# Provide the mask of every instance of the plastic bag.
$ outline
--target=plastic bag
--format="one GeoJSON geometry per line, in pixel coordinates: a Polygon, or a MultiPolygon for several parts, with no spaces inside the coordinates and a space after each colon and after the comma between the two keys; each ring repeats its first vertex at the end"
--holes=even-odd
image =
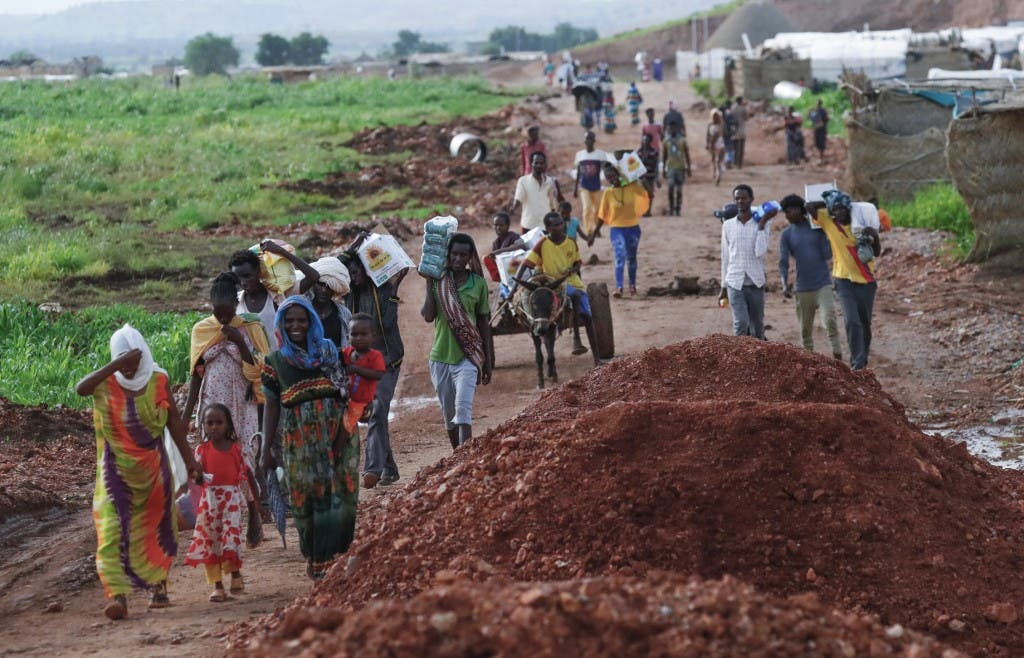
{"type": "Polygon", "coordinates": [[[627,183],[631,183],[640,179],[647,171],[646,167],[635,152],[631,151],[623,154],[622,158],[618,160],[617,164],[620,174],[627,183]]]}
{"type": "Polygon", "coordinates": [[[419,265],[417,269],[420,273],[431,278],[438,279],[443,276],[447,263],[447,250],[449,237],[458,230],[458,220],[452,216],[437,216],[426,222],[424,226],[424,239],[422,253],[419,265]]]}
{"type": "MultiPolygon", "coordinates": [[[[287,296],[296,285],[296,275],[295,268],[289,260],[282,256],[261,250],[259,244],[249,248],[260,257],[260,279],[264,286],[275,296],[287,296]]],[[[273,239],[274,242],[280,245],[290,253],[294,254],[295,250],[293,246],[281,240],[273,239]]]]}

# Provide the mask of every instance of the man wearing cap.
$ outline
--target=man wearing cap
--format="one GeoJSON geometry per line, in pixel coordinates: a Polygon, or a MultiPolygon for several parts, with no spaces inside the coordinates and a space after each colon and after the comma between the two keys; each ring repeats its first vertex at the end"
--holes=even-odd
{"type": "Polygon", "coordinates": [[[737,209],[737,216],[722,223],[721,246],[721,277],[722,285],[720,300],[728,300],[732,313],[734,334],[738,336],[751,336],[765,341],[764,324],[764,290],[765,280],[764,257],[767,252],[770,229],[770,221],[778,212],[774,209],[761,214],[760,219],[756,219],[751,209],[753,190],[749,185],[741,184],[734,187],[733,196],[737,209]]]}
{"type": "MultiPolygon", "coordinates": [[[[863,262],[858,252],[858,240],[852,225],[852,200],[848,195],[838,190],[827,190],[822,195],[826,205],[826,212],[819,212],[816,219],[830,242],[833,259],[832,275],[837,295],[843,310],[844,320],[850,354],[850,362],[852,370],[860,370],[867,367],[872,335],[871,327],[874,299],[877,289],[875,274],[876,258],[863,262]]],[[[881,251],[878,232],[873,228],[865,226],[859,230],[871,239],[870,249],[877,257],[881,251]]]]}
{"type": "Polygon", "coordinates": [[[514,213],[517,208],[522,208],[520,220],[521,229],[524,233],[532,229],[543,225],[543,217],[548,213],[557,210],[557,205],[560,201],[564,200],[555,180],[546,174],[547,164],[547,159],[544,153],[537,152],[530,157],[531,173],[520,177],[517,182],[513,199],[509,207],[509,214],[514,213]]]}

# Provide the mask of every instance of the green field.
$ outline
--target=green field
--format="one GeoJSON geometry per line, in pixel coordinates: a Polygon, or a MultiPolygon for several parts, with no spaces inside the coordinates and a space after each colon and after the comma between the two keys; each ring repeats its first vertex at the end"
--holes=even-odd
{"type": "MultiPolygon", "coordinates": [[[[178,92],[149,77],[117,81],[87,80],[65,86],[34,82],[0,84],[0,240],[8,249],[0,267],[0,299],[57,299],[73,305],[109,301],[112,280],[144,301],[158,301],[180,290],[177,282],[216,273],[205,270],[239,246],[215,239],[199,241],[181,230],[207,228],[233,218],[244,224],[281,224],[293,221],[349,220],[368,206],[262,187],[279,181],[321,177],[328,172],[354,169],[357,153],[340,145],[361,127],[443,121],[458,115],[482,115],[520,97],[496,90],[481,79],[384,80],[346,79],[276,86],[259,77],[190,79],[178,92]]],[[[400,212],[423,213],[412,199],[400,212]]],[[[374,157],[358,155],[358,163],[372,164],[374,157]]]]}
{"type": "Polygon", "coordinates": [[[951,234],[952,254],[959,259],[966,258],[974,244],[975,236],[973,223],[965,203],[954,187],[949,183],[938,183],[917,191],[912,201],[883,203],[895,226],[912,227],[946,231],[951,234]]]}

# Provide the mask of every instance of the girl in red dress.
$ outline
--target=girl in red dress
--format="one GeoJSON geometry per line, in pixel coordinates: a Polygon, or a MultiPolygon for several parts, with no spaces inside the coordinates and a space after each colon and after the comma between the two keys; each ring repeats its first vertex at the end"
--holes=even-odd
{"type": "Polygon", "coordinates": [[[214,602],[221,602],[233,598],[225,591],[223,581],[230,576],[230,593],[243,592],[244,586],[241,572],[242,558],[242,505],[248,503],[250,518],[259,519],[254,500],[245,501],[250,488],[245,485],[248,475],[229,409],[224,404],[214,403],[205,408],[203,416],[203,428],[205,440],[195,451],[195,456],[204,471],[204,483],[196,517],[196,526],[184,563],[193,566],[204,565],[208,583],[214,587],[208,599],[214,602]]]}

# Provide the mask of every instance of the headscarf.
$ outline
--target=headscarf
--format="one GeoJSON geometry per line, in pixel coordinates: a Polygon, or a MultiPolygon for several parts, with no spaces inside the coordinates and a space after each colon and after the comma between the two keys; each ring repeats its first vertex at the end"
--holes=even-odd
{"type": "Polygon", "coordinates": [[[337,348],[331,340],[324,337],[324,329],[319,316],[315,311],[311,303],[305,296],[295,295],[289,297],[279,306],[275,320],[275,332],[280,346],[279,350],[287,362],[297,368],[309,370],[328,366],[338,361],[339,357],[337,348]],[[285,315],[288,309],[296,305],[301,306],[309,316],[309,328],[306,339],[306,345],[300,346],[293,342],[285,330],[285,315]]]}
{"type": "Polygon", "coordinates": [[[822,193],[822,197],[826,204],[827,211],[832,214],[835,209],[841,208],[852,209],[852,200],[850,196],[838,190],[827,190],[822,193]]]}
{"type": "Polygon", "coordinates": [[[350,275],[347,266],[340,261],[337,257],[329,256],[310,263],[311,267],[319,273],[321,281],[330,288],[333,294],[340,297],[348,294],[350,290],[350,275]]]}
{"type": "Polygon", "coordinates": [[[292,366],[300,369],[311,370],[319,369],[331,382],[344,400],[348,398],[348,375],[333,341],[325,337],[322,322],[308,299],[300,294],[288,297],[280,306],[275,319],[275,331],[280,345],[279,350],[284,359],[292,366]],[[309,327],[306,339],[306,345],[300,346],[294,343],[285,330],[285,314],[292,306],[300,306],[305,310],[309,319],[309,327]]]}
{"type": "Polygon", "coordinates": [[[117,381],[124,389],[131,391],[139,391],[147,386],[154,372],[167,373],[154,362],[150,349],[139,331],[130,325],[126,324],[112,334],[110,341],[110,349],[112,360],[133,349],[139,349],[142,353],[136,373],[131,379],[119,371],[113,373],[117,381]]]}

